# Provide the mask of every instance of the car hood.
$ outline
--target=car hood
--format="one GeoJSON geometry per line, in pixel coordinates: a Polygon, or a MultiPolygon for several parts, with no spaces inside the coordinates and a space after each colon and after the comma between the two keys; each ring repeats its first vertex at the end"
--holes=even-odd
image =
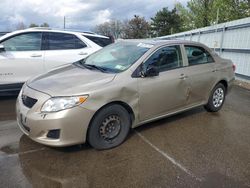
{"type": "Polygon", "coordinates": [[[96,70],[90,70],[85,68],[79,67],[74,64],[57,69],[55,69],[45,74],[39,76],[27,82],[28,87],[42,92],[48,94],[52,96],[68,96],[85,94],[90,91],[94,90],[112,81],[116,74],[112,74],[100,72],[96,70]]]}

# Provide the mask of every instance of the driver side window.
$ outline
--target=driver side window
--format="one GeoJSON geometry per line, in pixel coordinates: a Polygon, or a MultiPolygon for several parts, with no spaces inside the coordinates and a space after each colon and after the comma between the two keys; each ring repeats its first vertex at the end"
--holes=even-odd
{"type": "Polygon", "coordinates": [[[181,53],[180,46],[176,45],[174,46],[170,46],[164,47],[158,50],[144,63],[143,68],[144,72],[148,67],[153,66],[154,66],[159,69],[159,72],[161,72],[177,68],[182,67],[183,63],[182,62],[182,58],[181,53]]]}
{"type": "Polygon", "coordinates": [[[42,33],[40,32],[34,32],[32,33],[26,33],[17,35],[10,38],[0,43],[4,45],[5,51],[34,51],[41,50],[42,33]]]}

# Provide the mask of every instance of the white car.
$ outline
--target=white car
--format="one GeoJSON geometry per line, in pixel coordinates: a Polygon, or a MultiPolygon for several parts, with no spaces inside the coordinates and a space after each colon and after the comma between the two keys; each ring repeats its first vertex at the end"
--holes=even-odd
{"type": "Polygon", "coordinates": [[[96,51],[109,44],[113,41],[108,37],[92,33],[74,32],[70,31],[54,30],[46,28],[31,28],[29,29],[21,30],[6,34],[0,38],[0,95],[16,94],[20,90],[23,83],[33,76],[46,72],[51,69],[68,63],[72,63],[85,58],[96,51]]]}

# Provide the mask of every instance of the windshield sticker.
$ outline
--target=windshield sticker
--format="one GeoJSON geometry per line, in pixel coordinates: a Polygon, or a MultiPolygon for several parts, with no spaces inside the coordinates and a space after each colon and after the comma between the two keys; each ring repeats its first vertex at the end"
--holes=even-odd
{"type": "Polygon", "coordinates": [[[121,70],[127,69],[126,68],[126,67],[121,65],[116,65],[115,68],[121,70]]]}
{"type": "Polygon", "coordinates": [[[153,46],[154,45],[144,43],[140,43],[136,46],[146,48],[152,48],[153,46]]]}

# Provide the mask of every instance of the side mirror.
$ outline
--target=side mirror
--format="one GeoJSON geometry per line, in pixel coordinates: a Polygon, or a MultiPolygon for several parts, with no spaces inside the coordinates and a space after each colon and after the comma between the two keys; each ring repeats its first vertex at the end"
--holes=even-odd
{"type": "Polygon", "coordinates": [[[146,70],[144,74],[145,77],[152,77],[160,75],[159,74],[159,69],[155,66],[149,66],[146,70]]]}
{"type": "Polygon", "coordinates": [[[4,45],[0,44],[0,52],[6,51],[5,50],[5,49],[4,45]]]}

